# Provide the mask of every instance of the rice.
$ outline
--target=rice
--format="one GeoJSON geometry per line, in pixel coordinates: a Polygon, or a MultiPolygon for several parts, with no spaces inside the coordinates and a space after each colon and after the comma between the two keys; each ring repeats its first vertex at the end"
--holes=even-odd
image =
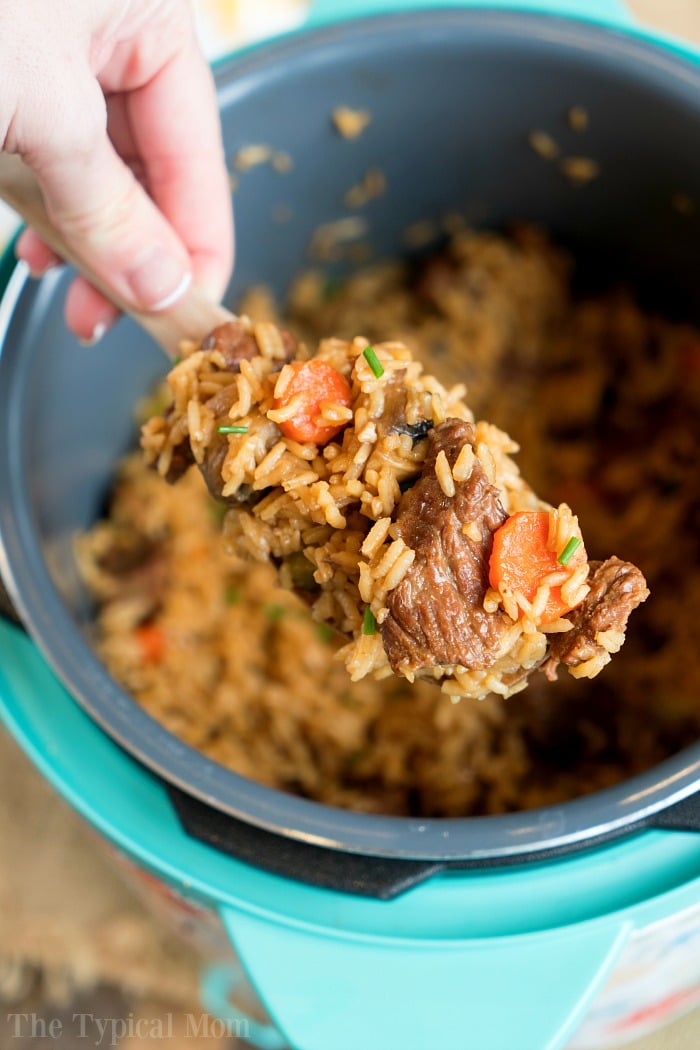
{"type": "Polygon", "coordinates": [[[474,452],[470,445],[464,445],[460,452],[452,469],[452,474],[454,481],[461,482],[467,480],[471,473],[474,462],[474,452]]]}
{"type": "Polygon", "coordinates": [[[436,469],[436,475],[443,493],[449,498],[454,497],[456,491],[451,469],[447,460],[444,450],[441,450],[438,454],[435,467],[436,469]]]}
{"type": "Polygon", "coordinates": [[[528,137],[528,142],[531,147],[542,159],[549,160],[555,160],[560,154],[560,148],[552,137],[546,132],[539,130],[533,130],[528,137]]]}
{"type": "Polygon", "coordinates": [[[560,169],[565,176],[574,184],[582,185],[596,179],[600,174],[600,166],[599,162],[590,157],[582,156],[569,156],[561,159],[559,163],[560,169]]]}
{"type": "Polygon", "coordinates": [[[583,106],[579,105],[575,105],[570,108],[567,114],[567,120],[570,128],[577,133],[582,133],[589,129],[590,117],[588,110],[583,106]]]}
{"type": "Polygon", "coordinates": [[[359,137],[364,131],[371,121],[371,113],[364,109],[356,109],[346,106],[339,106],[334,108],[331,115],[333,123],[340,135],[347,139],[354,139],[359,137]]]}
{"type": "Polygon", "coordinates": [[[339,260],[348,247],[348,243],[366,236],[369,230],[369,225],[366,219],[360,216],[350,216],[319,225],[314,232],[309,245],[309,254],[312,259],[323,262],[331,262],[339,260]]]}
{"type": "MultiPolygon", "coordinates": [[[[169,380],[174,390],[173,407],[144,425],[142,442],[148,461],[167,474],[175,455],[162,427],[177,436],[179,457],[184,434],[196,461],[234,509],[227,514],[223,530],[230,550],[238,556],[274,561],[293,588],[300,557],[306,569],[303,588],[314,617],[348,637],[342,655],[353,682],[370,673],[379,681],[394,672],[410,679],[429,677],[455,696],[478,700],[492,692],[507,697],[521,690],[523,678],[547,657],[547,636],[539,629],[553,618],[552,607],[577,608],[587,597],[589,568],[578,523],[567,504],[552,508],[538,497],[521,476],[513,456],[519,444],[491,422],[476,421],[464,399],[464,384],[449,389],[412,357],[409,348],[395,340],[371,343],[364,337],[322,339],[310,360],[307,347],[296,347],[297,361],[289,363],[290,341],[273,322],[252,322],[246,315],[190,353],[197,367],[176,366],[169,380]],[[483,610],[492,619],[489,630],[512,639],[512,646],[493,655],[475,655],[466,641],[452,646],[450,656],[427,658],[429,647],[417,636],[418,661],[404,652],[406,631],[397,654],[389,640],[402,598],[395,595],[414,565],[422,572],[417,552],[400,533],[402,487],[424,480],[430,445],[427,435],[445,423],[449,406],[451,424],[466,421],[471,438],[449,461],[444,448],[436,453],[433,475],[445,501],[453,501],[478,464],[505,517],[523,510],[543,512],[549,524],[545,546],[561,566],[531,593],[504,580],[485,595],[483,610]],[[228,366],[226,337],[246,344],[253,355],[239,373],[228,366]],[[312,375],[331,376],[340,400],[319,395],[309,403],[309,385],[312,375]],[[384,651],[366,641],[365,618],[369,612],[378,626],[384,651]],[[237,425],[217,425],[216,408],[223,396],[237,425]],[[178,413],[177,400],[186,376],[189,399],[178,413]],[[328,526],[315,543],[307,541],[310,526],[328,526]],[[297,430],[302,423],[309,447],[299,447],[297,430]],[[203,390],[217,389],[213,399],[201,401],[203,390]],[[571,567],[567,552],[581,549],[571,567]],[[520,621],[524,633],[512,633],[511,626],[520,621]],[[228,371],[229,386],[217,382],[228,371]]],[[[492,539],[477,519],[461,532],[478,544],[492,539]]],[[[591,676],[608,661],[609,649],[602,648],[606,661],[587,661],[583,675],[591,676]]],[[[474,562],[474,550],[465,548],[466,565],[474,562]]],[[[481,584],[481,574],[474,580],[472,602],[481,584]]],[[[438,592],[432,597],[436,610],[444,601],[438,592]]]]}
{"type": "MultiPolygon", "coordinates": [[[[289,308],[290,324],[309,347],[330,330],[339,335],[326,349],[330,359],[341,360],[359,327],[387,361],[397,360],[379,341],[388,332],[444,377],[447,403],[459,381],[467,379],[470,406],[495,424],[480,435],[499,476],[508,476],[512,508],[527,500],[511,473],[512,445],[498,435],[513,427],[524,473],[559,509],[570,501],[577,509],[591,558],[614,546],[642,565],[653,591],[624,647],[595,682],[532,683],[526,691],[503,697],[503,668],[480,672],[486,695],[478,704],[462,700],[476,673],[455,667],[441,691],[428,681],[385,678],[380,631],[361,635],[351,654],[354,683],[349,685],[340,643],[290,594],[279,589],[271,566],[235,557],[221,540],[221,509],[212,502],[196,468],[171,489],[135,455],[122,468],[107,519],[81,540],[81,562],[98,604],[99,652],[112,673],[152,715],[178,736],[244,776],[333,805],[378,812],[446,816],[501,812],[559,802],[637,774],[698,738],[697,669],[687,655],[697,650],[700,611],[695,534],[689,524],[697,501],[697,438],[689,425],[700,403],[697,371],[690,366],[700,353],[700,332],[644,314],[625,294],[574,302],[569,293],[570,261],[531,230],[506,238],[464,231],[453,240],[447,255],[408,271],[393,263],[359,273],[329,298],[314,275],[299,278],[289,308]],[[142,624],[155,625],[166,637],[158,662],[147,660],[137,635],[142,624]],[[130,543],[144,546],[143,560],[127,571],[114,554],[130,543]]],[[[326,470],[325,483],[300,507],[275,488],[256,505],[260,520],[249,522],[248,543],[292,549],[321,580],[342,577],[343,587],[325,590],[319,614],[352,630],[362,624],[362,608],[402,571],[407,552],[391,534],[391,514],[377,510],[362,538],[327,523],[328,507],[338,510],[331,476],[341,474],[343,495],[362,501],[367,473],[373,478],[370,513],[383,476],[374,441],[323,450],[284,440],[272,423],[272,434],[230,437],[231,448],[253,447],[257,484],[326,470]],[[360,566],[353,586],[366,588],[359,602],[347,601],[353,561],[360,566]]],[[[571,628],[564,617],[536,628],[522,616],[502,640],[501,659],[520,666],[538,659],[545,638],[571,628]]],[[[171,392],[180,410],[214,379],[203,373],[192,350],[171,376],[171,392]]],[[[415,450],[397,437],[384,451],[392,473],[419,470],[415,450]]],[[[155,426],[149,436],[160,467],[172,454],[171,435],[155,426]]],[[[497,610],[516,599],[493,590],[484,597],[497,610]]],[[[596,640],[610,653],[620,640],[602,631],[596,640]]],[[[267,380],[250,369],[260,388],[251,397],[258,403],[267,380]]],[[[564,582],[554,573],[547,586],[564,582]]]]}
{"type": "Polygon", "coordinates": [[[386,191],[386,178],[382,171],[375,169],[369,169],[361,180],[350,188],[344,195],[343,200],[345,207],[354,209],[363,207],[371,201],[383,195],[386,191]]]}
{"type": "Polygon", "coordinates": [[[281,174],[287,174],[293,167],[293,158],[286,151],[278,150],[266,144],[257,143],[247,145],[238,150],[233,159],[234,167],[241,173],[249,172],[253,168],[266,164],[270,164],[274,170],[281,174]]]}
{"type": "Polygon", "coordinates": [[[271,162],[274,152],[270,146],[265,144],[249,144],[237,151],[234,160],[234,165],[239,171],[246,172],[252,168],[259,165],[271,162]]]}

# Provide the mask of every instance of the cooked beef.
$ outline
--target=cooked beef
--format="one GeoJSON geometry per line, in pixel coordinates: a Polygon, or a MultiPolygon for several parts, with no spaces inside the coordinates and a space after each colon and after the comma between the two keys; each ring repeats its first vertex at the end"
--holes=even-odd
{"type": "Polygon", "coordinates": [[[95,562],[103,575],[102,590],[105,595],[118,592],[120,597],[146,599],[141,612],[144,618],[150,616],[157,608],[167,588],[168,582],[167,564],[160,541],[141,532],[130,522],[120,526],[114,525],[110,544],[96,555],[95,562]],[[107,577],[111,578],[111,583],[106,582],[107,577]]]}
{"type": "MultiPolygon", "coordinates": [[[[222,465],[229,447],[227,436],[218,432],[215,427],[203,461],[200,465],[200,469],[212,497],[221,502],[227,502],[233,505],[243,502],[248,502],[251,490],[249,486],[239,489],[233,499],[227,500],[222,496],[223,483],[222,472],[222,465]]],[[[231,385],[220,391],[206,402],[206,407],[214,414],[216,426],[229,423],[228,413],[237,394],[235,386],[231,385]]],[[[241,370],[239,364],[235,371],[241,370]]]]}
{"type": "MultiPolygon", "coordinates": [[[[402,498],[397,513],[397,533],[416,553],[414,564],[387,599],[388,614],[381,627],[384,648],[394,673],[404,673],[441,665],[460,665],[474,670],[493,666],[507,620],[501,610],[489,614],[482,606],[488,586],[488,566],[493,534],[506,518],[497,490],[490,484],[477,459],[466,482],[455,482],[455,497],[446,496],[435,474],[437,455],[443,450],[451,468],[465,443],[474,444],[474,428],[467,422],[451,419],[435,428],[428,437],[428,452],[420,478],[402,498]],[[478,524],[480,535],[476,541],[462,531],[463,523],[478,524]]],[[[607,651],[596,639],[600,632],[624,632],[631,611],[649,596],[644,575],[634,566],[613,557],[604,562],[591,562],[590,591],[583,603],[567,615],[574,625],[570,631],[551,635],[547,658],[542,668],[549,679],[554,679],[560,663],[572,668],[607,651]]]]}
{"type": "Polygon", "coordinates": [[[194,462],[194,457],[188,440],[185,437],[178,445],[174,447],[171,460],[167,472],[164,476],[166,481],[170,484],[174,484],[178,481],[194,462]]]}
{"type": "Polygon", "coordinates": [[[566,616],[574,625],[572,630],[551,636],[548,659],[542,669],[550,680],[556,679],[558,663],[573,667],[607,651],[595,639],[600,632],[612,631],[624,633],[630,613],[648,597],[649,593],[644,576],[637,567],[616,557],[612,557],[603,562],[591,562],[589,579],[590,591],[582,603],[566,616]]]}
{"type": "Polygon", "coordinates": [[[383,644],[393,671],[406,673],[437,665],[461,665],[475,670],[493,665],[506,622],[502,612],[486,613],[482,604],[488,585],[488,563],[493,534],[507,518],[498,494],[476,459],[468,480],[455,483],[455,497],[446,497],[435,474],[437,454],[444,451],[451,468],[465,443],[474,444],[474,428],[470,423],[452,418],[432,430],[428,437],[428,450],[421,477],[400,501],[397,518],[397,533],[416,553],[414,564],[387,599],[388,614],[381,627],[383,644]],[[462,532],[462,523],[477,523],[481,532],[476,542],[462,532]]]}
{"type": "Polygon", "coordinates": [[[127,525],[118,529],[115,525],[111,544],[104,550],[100,552],[96,559],[97,563],[102,570],[110,575],[123,577],[142,567],[153,559],[159,550],[157,541],[127,525]]]}
{"type": "MultiPolygon", "coordinates": [[[[208,351],[216,349],[222,354],[227,370],[235,373],[240,371],[241,360],[250,360],[257,356],[259,352],[258,346],[253,334],[248,332],[239,319],[233,318],[212,330],[201,344],[201,350],[208,351]]],[[[280,330],[285,352],[285,360],[289,363],[294,357],[297,350],[296,340],[285,330],[280,330]]],[[[279,368],[286,362],[280,361],[279,368]]]]}
{"type": "Polygon", "coordinates": [[[460,272],[458,266],[445,254],[431,255],[419,264],[415,273],[413,284],[414,291],[418,299],[437,308],[445,294],[453,290],[460,281],[460,272]]]}
{"type": "MultiPolygon", "coordinates": [[[[234,318],[212,330],[202,343],[201,349],[205,351],[218,350],[223,356],[227,370],[234,374],[240,372],[241,361],[253,359],[259,352],[258,346],[252,334],[248,333],[240,320],[234,318]]],[[[250,485],[241,486],[232,497],[222,497],[223,481],[221,475],[221,468],[228,449],[227,435],[215,432],[207,449],[206,457],[200,468],[210,493],[218,501],[231,505],[244,504],[252,505],[263,497],[265,491],[256,491],[250,485]]],[[[187,436],[174,448],[170,466],[164,480],[174,484],[195,461],[187,436]]],[[[227,415],[236,394],[236,388],[232,385],[221,391],[205,402],[206,407],[215,414],[217,426],[229,422],[227,415]]],[[[297,342],[286,330],[280,330],[286,357],[279,361],[274,371],[278,371],[296,356],[297,342]]]]}
{"type": "Polygon", "coordinates": [[[203,351],[218,350],[224,359],[227,369],[233,372],[240,372],[240,361],[244,360],[250,360],[258,355],[259,351],[254,336],[246,330],[240,320],[233,319],[218,326],[211,331],[202,342],[201,347],[203,351]]]}
{"type": "MultiPolygon", "coordinates": [[[[199,467],[209,490],[214,499],[221,501],[223,484],[221,469],[228,447],[228,442],[226,436],[215,431],[208,447],[206,457],[199,467]]],[[[169,483],[175,483],[195,461],[187,434],[174,448],[171,464],[165,478],[169,483]]],[[[227,415],[237,391],[234,386],[229,386],[220,391],[205,403],[214,414],[217,425],[227,422],[227,415]]]]}
{"type": "Polygon", "coordinates": [[[426,394],[422,395],[424,403],[418,411],[419,418],[413,423],[408,423],[406,418],[407,404],[407,395],[404,380],[404,372],[399,370],[394,373],[384,386],[384,409],[378,425],[378,431],[381,436],[398,433],[409,434],[414,444],[426,436],[434,426],[430,413],[430,395],[426,394]]]}

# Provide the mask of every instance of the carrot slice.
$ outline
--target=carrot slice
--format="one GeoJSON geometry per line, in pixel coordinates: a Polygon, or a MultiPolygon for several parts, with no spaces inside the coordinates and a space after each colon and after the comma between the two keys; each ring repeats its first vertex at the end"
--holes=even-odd
{"type": "Polygon", "coordinates": [[[164,654],[165,646],[165,636],[161,628],[157,624],[151,623],[139,626],[136,630],[136,637],[138,641],[141,652],[141,656],[143,663],[151,663],[155,664],[159,663],[164,654]]]}
{"type": "Polygon", "coordinates": [[[274,398],[274,410],[286,408],[293,400],[297,405],[294,415],[278,424],[283,434],[293,440],[304,443],[326,444],[346,426],[346,422],[330,423],[322,419],[323,406],[332,404],[351,408],[351,388],[346,378],[328,363],[317,359],[302,362],[297,362],[287,366],[292,372],[292,376],[286,383],[280,396],[274,398]]]}
{"type": "MultiPolygon", "coordinates": [[[[549,522],[549,511],[519,511],[510,516],[494,534],[489,566],[489,582],[495,590],[506,589],[512,593],[520,591],[529,602],[533,601],[544,580],[553,573],[566,573],[568,579],[579,566],[588,559],[582,542],[578,542],[563,566],[559,561],[557,552],[548,546],[549,522]]],[[[550,587],[550,592],[544,610],[538,618],[540,623],[549,623],[566,614],[573,606],[564,600],[561,593],[562,583],[550,587]]],[[[575,545],[570,540],[569,550],[575,545]]],[[[580,539],[576,536],[571,539],[575,541],[580,539]]]]}

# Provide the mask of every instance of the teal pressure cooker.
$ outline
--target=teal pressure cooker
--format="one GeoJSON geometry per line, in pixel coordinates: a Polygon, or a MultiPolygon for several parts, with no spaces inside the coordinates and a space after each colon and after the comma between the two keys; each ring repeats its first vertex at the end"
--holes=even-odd
{"type": "MultiPolygon", "coordinates": [[[[537,1050],[614,1045],[700,1002],[700,742],[623,784],[559,806],[493,817],[423,820],[345,812],[252,783],[198,754],[158,725],[105,673],[90,644],[90,604],[75,565],[71,538],[98,518],[117,460],[135,442],[131,407],[166,369],[163,355],[128,320],[120,323],[97,352],[86,353],[65,330],[61,314],[67,275],[34,281],[6,255],[0,309],[0,571],[23,626],[0,622],[0,710],[5,724],[48,780],[99,831],[117,863],[180,927],[206,945],[202,974],[202,1003],[230,1028],[266,1050],[537,1050]]],[[[618,0],[551,0],[483,6],[359,0],[317,1],[305,29],[227,59],[215,70],[227,153],[264,139],[294,157],[281,200],[280,176],[270,167],[241,182],[236,195],[238,262],[228,301],[261,280],[281,294],[302,267],[314,228],[337,217],[341,192],[371,167],[383,170],[392,191],[366,209],[379,256],[398,256],[407,225],[458,210],[480,225],[498,227],[522,218],[540,224],[574,251],[604,259],[687,317],[698,319],[700,216],[669,219],[668,195],[680,191],[700,201],[700,63],[693,49],[639,29],[618,0]],[[528,131],[560,122],[563,109],[576,103],[593,115],[585,146],[603,174],[578,194],[528,146],[528,131]],[[331,126],[330,109],[340,104],[371,110],[372,122],[350,151],[331,126]],[[279,203],[291,207],[293,221],[274,221],[279,203]]]]}

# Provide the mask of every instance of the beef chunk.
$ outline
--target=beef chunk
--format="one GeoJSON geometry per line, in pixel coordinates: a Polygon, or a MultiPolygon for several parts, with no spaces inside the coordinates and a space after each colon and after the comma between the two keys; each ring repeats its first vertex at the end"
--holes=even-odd
{"type": "Polygon", "coordinates": [[[171,460],[167,472],[164,476],[166,481],[170,484],[175,484],[186,472],[194,462],[194,456],[188,439],[186,437],[174,447],[171,460]]]}
{"type": "Polygon", "coordinates": [[[96,564],[104,575],[111,578],[112,583],[103,585],[104,594],[111,597],[114,593],[124,598],[146,599],[148,604],[143,607],[144,618],[152,614],[157,608],[167,588],[168,580],[167,564],[162,554],[162,547],[159,541],[142,533],[131,523],[115,524],[110,531],[110,544],[95,556],[96,564]]]}
{"type": "MultiPolygon", "coordinates": [[[[241,321],[237,318],[233,318],[212,330],[201,344],[201,349],[205,351],[217,350],[221,353],[226,365],[226,369],[234,373],[240,372],[241,360],[251,360],[259,354],[259,349],[253,334],[248,332],[241,321]]],[[[286,330],[280,330],[285,353],[285,359],[288,363],[296,355],[297,345],[296,340],[286,330]]],[[[280,361],[279,368],[283,365],[285,361],[280,361]]]]}
{"type": "Polygon", "coordinates": [[[446,497],[435,475],[437,454],[443,449],[451,468],[465,443],[474,444],[474,428],[470,423],[452,418],[432,430],[428,437],[428,450],[421,477],[400,501],[397,518],[397,533],[416,553],[415,561],[399,585],[387,595],[388,614],[381,627],[382,639],[391,667],[398,674],[438,665],[461,665],[475,670],[493,665],[506,620],[501,612],[489,613],[483,609],[483,600],[488,587],[488,563],[493,533],[507,518],[497,491],[489,482],[477,459],[466,482],[455,482],[455,497],[446,497]],[[462,532],[462,523],[477,523],[480,533],[477,541],[462,532]]]}
{"type": "Polygon", "coordinates": [[[378,431],[381,436],[398,433],[409,435],[414,444],[426,436],[433,427],[433,422],[430,415],[431,403],[431,395],[427,393],[421,395],[423,402],[418,411],[419,418],[413,423],[408,423],[406,418],[407,402],[407,393],[404,381],[404,371],[396,371],[384,386],[384,409],[381,419],[378,424],[378,431]]]}
{"type": "MultiPolygon", "coordinates": [[[[201,344],[201,349],[206,351],[217,350],[222,354],[228,371],[239,374],[242,360],[250,360],[259,354],[259,350],[253,335],[247,332],[241,321],[235,318],[213,329],[201,344]]],[[[264,491],[254,491],[251,486],[241,486],[232,498],[222,498],[223,481],[221,475],[221,468],[228,449],[228,442],[226,436],[215,431],[200,468],[210,493],[215,500],[231,505],[256,503],[264,495],[264,491]]],[[[164,480],[174,484],[195,461],[189,441],[186,436],[174,449],[170,466],[164,480]]],[[[204,404],[215,414],[217,425],[229,422],[227,415],[236,393],[234,385],[223,389],[204,404]]],[[[276,363],[276,372],[296,356],[297,342],[287,331],[280,330],[285,351],[285,359],[276,363]]]]}
{"type": "Polygon", "coordinates": [[[112,534],[111,542],[107,549],[99,553],[96,559],[97,563],[102,570],[110,575],[117,577],[124,577],[141,568],[153,560],[158,552],[158,544],[153,539],[130,526],[119,528],[115,527],[112,534]]]}
{"type": "Polygon", "coordinates": [[[250,360],[259,354],[259,350],[253,334],[248,333],[240,320],[232,319],[213,329],[202,342],[201,347],[203,351],[218,350],[223,356],[227,369],[233,372],[239,372],[241,360],[250,360]]]}
{"type": "Polygon", "coordinates": [[[572,630],[551,636],[549,655],[543,669],[549,679],[554,681],[559,662],[568,667],[575,667],[592,658],[606,652],[605,648],[596,641],[596,636],[601,632],[611,631],[624,633],[630,613],[649,596],[649,592],[644,577],[638,568],[614,556],[603,562],[591,562],[589,580],[590,592],[581,604],[566,616],[574,625],[572,630]]]}
{"type": "MultiPolygon", "coordinates": [[[[262,492],[253,492],[250,486],[241,486],[233,497],[225,499],[222,495],[223,486],[222,465],[228,449],[228,442],[225,434],[220,434],[215,430],[207,449],[204,459],[199,467],[210,493],[215,500],[231,505],[254,502],[262,497],[262,492]]],[[[188,437],[187,436],[174,448],[171,463],[165,478],[168,483],[174,484],[195,461],[188,437]]],[[[217,425],[228,423],[228,412],[237,393],[236,388],[232,385],[224,388],[205,403],[214,414],[217,425]]]]}
{"type": "MultiPolygon", "coordinates": [[[[223,487],[222,468],[223,462],[228,451],[228,440],[226,434],[221,434],[215,429],[205,453],[204,460],[199,466],[210,493],[214,499],[227,505],[234,506],[242,503],[251,504],[260,500],[265,491],[254,491],[250,485],[240,486],[233,496],[224,498],[222,494],[223,487]]],[[[236,388],[232,385],[224,388],[207,401],[206,406],[213,412],[216,426],[225,425],[230,422],[228,412],[237,394],[236,388]]]]}
{"type": "MultiPolygon", "coordinates": [[[[397,517],[397,533],[416,553],[415,561],[399,585],[387,597],[388,614],[381,627],[383,644],[393,672],[405,674],[436,666],[459,665],[476,670],[492,667],[508,620],[500,610],[490,613],[482,608],[488,585],[488,564],[492,546],[492,536],[506,518],[497,490],[490,483],[477,459],[467,480],[455,483],[455,496],[446,496],[437,478],[435,467],[438,454],[443,450],[451,468],[465,443],[474,444],[474,428],[467,422],[452,419],[435,428],[428,437],[428,451],[421,476],[400,502],[397,517]],[[462,531],[463,522],[478,526],[478,539],[462,531]]],[[[542,668],[549,679],[554,679],[560,662],[571,669],[608,650],[597,639],[602,632],[624,633],[630,612],[649,595],[645,579],[637,567],[613,557],[604,562],[591,562],[590,591],[583,603],[568,614],[574,628],[564,633],[550,635],[548,654],[542,668]]]]}

